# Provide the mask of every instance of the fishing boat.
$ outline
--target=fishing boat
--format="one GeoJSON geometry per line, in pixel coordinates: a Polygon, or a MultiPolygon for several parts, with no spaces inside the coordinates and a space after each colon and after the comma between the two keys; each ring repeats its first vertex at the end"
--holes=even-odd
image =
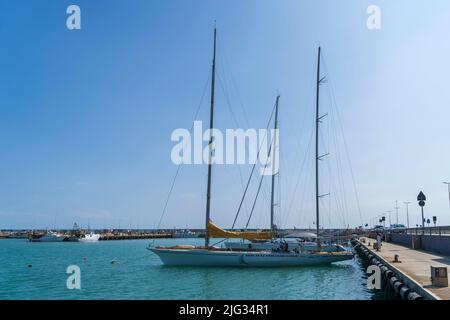
{"type": "Polygon", "coordinates": [[[91,232],[81,235],[79,239],[77,240],[80,242],[95,242],[99,241],[101,235],[100,234],[92,233],[94,232],[91,232]]]}
{"type": "MultiPolygon", "coordinates": [[[[262,251],[247,249],[220,248],[216,246],[210,245],[210,238],[243,239],[251,241],[270,241],[273,237],[273,212],[271,216],[271,230],[257,232],[245,231],[241,232],[233,231],[228,231],[214,224],[210,217],[212,166],[212,152],[214,117],[215,80],[216,68],[216,46],[217,30],[214,28],[214,36],[211,85],[210,130],[210,134],[208,148],[209,154],[207,184],[205,227],[205,242],[204,246],[181,245],[168,247],[149,245],[148,249],[158,256],[165,265],[176,266],[195,266],[204,267],[209,266],[232,267],[285,267],[319,265],[353,259],[353,253],[346,251],[326,252],[321,250],[320,240],[316,240],[318,250],[305,252],[297,250],[289,250],[289,246],[283,246],[278,250],[268,250],[262,251]]],[[[316,209],[317,217],[317,231],[319,231],[319,210],[317,205],[316,209]]],[[[317,165],[319,157],[316,157],[316,179],[318,175],[317,165]]],[[[276,106],[278,110],[279,95],[276,100],[276,106]]],[[[317,116],[318,118],[319,107],[317,98],[317,116]]],[[[318,69],[320,68],[320,48],[319,51],[319,64],[318,69]]],[[[316,85],[320,86],[319,77],[316,85]]],[[[317,186],[317,203],[319,198],[317,186]]],[[[316,156],[318,149],[316,143],[316,156]]]]}
{"type": "Polygon", "coordinates": [[[29,241],[34,242],[61,242],[65,240],[66,238],[66,236],[62,234],[52,231],[48,231],[44,234],[40,235],[34,234],[30,235],[29,240],[29,241]]]}
{"type": "Polygon", "coordinates": [[[81,237],[83,234],[82,230],[81,229],[76,222],[75,222],[72,229],[67,238],[66,241],[71,242],[78,242],[81,237]]]}
{"type": "Polygon", "coordinates": [[[173,238],[194,238],[198,236],[195,233],[188,229],[183,229],[185,230],[175,230],[175,231],[172,235],[173,238]]]}
{"type": "Polygon", "coordinates": [[[74,230],[78,230],[77,234],[78,233],[79,234],[78,238],[78,242],[96,242],[100,240],[101,235],[93,232],[90,227],[89,221],[88,223],[88,228],[86,231],[82,231],[75,223],[74,228],[74,230]]]}

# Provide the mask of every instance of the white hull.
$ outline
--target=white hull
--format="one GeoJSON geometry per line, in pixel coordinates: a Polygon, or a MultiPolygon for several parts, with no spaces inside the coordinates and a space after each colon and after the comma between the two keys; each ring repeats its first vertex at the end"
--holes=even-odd
{"type": "Polygon", "coordinates": [[[100,234],[86,234],[86,235],[78,239],[80,240],[77,241],[82,242],[95,242],[99,241],[100,237],[100,234]]]}
{"type": "Polygon", "coordinates": [[[200,249],[183,249],[161,248],[148,248],[157,255],[165,265],[174,266],[199,266],[242,267],[287,267],[304,266],[328,264],[341,261],[353,259],[353,253],[348,252],[340,253],[294,253],[258,252],[252,252],[224,251],[200,249]]]}

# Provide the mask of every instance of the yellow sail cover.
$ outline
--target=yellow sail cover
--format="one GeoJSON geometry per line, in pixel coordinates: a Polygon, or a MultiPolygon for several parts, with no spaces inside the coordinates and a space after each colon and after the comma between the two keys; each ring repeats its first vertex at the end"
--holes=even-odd
{"type": "Polygon", "coordinates": [[[268,240],[272,239],[273,235],[271,231],[265,232],[241,232],[227,231],[214,224],[212,221],[209,221],[208,226],[209,236],[213,238],[236,238],[250,240],[268,240]]]}

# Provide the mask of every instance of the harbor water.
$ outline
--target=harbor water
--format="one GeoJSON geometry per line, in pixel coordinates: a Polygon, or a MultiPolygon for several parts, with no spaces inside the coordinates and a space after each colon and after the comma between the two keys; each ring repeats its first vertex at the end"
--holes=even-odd
{"type": "MultiPolygon", "coordinates": [[[[295,268],[211,268],[171,267],[163,266],[158,257],[145,248],[152,240],[103,241],[92,243],[32,243],[22,239],[6,239],[0,241],[0,299],[288,299],[293,300],[306,299],[311,300],[342,299],[363,300],[382,299],[382,294],[367,289],[365,272],[362,262],[356,257],[351,261],[342,262],[327,266],[295,268]],[[78,265],[81,271],[81,289],[68,290],[66,282],[69,276],[66,272],[69,265],[78,265]]],[[[162,239],[155,242],[162,245],[189,244],[201,244],[203,239],[162,239]]]]}

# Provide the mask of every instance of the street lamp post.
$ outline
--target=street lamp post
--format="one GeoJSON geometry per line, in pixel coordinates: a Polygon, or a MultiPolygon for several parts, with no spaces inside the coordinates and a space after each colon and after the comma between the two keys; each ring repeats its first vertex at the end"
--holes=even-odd
{"type": "Polygon", "coordinates": [[[407,222],[407,227],[409,230],[409,204],[412,202],[404,202],[404,203],[406,206],[407,222]]]}
{"type": "Polygon", "coordinates": [[[450,182],[443,182],[443,184],[446,184],[448,188],[448,192],[449,202],[449,206],[450,204],[450,182]]]}
{"type": "Polygon", "coordinates": [[[391,219],[391,215],[392,211],[390,210],[388,211],[387,212],[389,216],[389,222],[390,228],[392,226],[391,219]]]}
{"type": "Polygon", "coordinates": [[[398,201],[396,199],[396,205],[394,209],[396,209],[396,224],[398,225],[399,224],[398,215],[398,209],[399,209],[398,205],[398,201]]]}

